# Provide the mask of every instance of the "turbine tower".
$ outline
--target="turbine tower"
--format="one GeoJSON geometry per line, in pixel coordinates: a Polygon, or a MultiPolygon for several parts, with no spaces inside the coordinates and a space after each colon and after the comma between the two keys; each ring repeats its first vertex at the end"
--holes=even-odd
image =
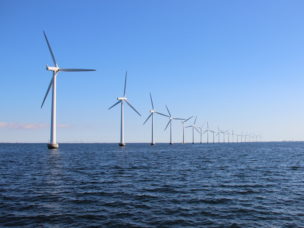
{"type": "Polygon", "coordinates": [[[50,137],[50,141],[48,145],[49,150],[50,149],[57,149],[59,146],[57,142],[57,136],[56,138],[57,128],[56,107],[57,107],[56,103],[57,99],[56,88],[56,83],[59,72],[72,72],[91,71],[95,71],[95,69],[81,69],[63,68],[59,68],[58,64],[57,63],[53,52],[45,32],[43,32],[47,45],[53,61],[54,66],[46,66],[46,70],[51,71],[52,71],[52,78],[49,85],[42,103],[41,108],[42,108],[51,88],[52,88],[52,101],[51,116],[50,137]]]}
{"type": "Polygon", "coordinates": [[[152,108],[150,111],[150,114],[144,122],[143,124],[145,124],[151,117],[151,145],[155,145],[154,136],[154,115],[155,113],[161,115],[168,117],[168,116],[162,113],[157,112],[154,108],[154,106],[152,96],[150,92],[151,109],[152,108]]]}
{"type": "Polygon", "coordinates": [[[185,120],[182,118],[178,118],[172,117],[172,116],[167,106],[166,107],[167,111],[169,115],[168,116],[166,115],[169,119],[169,120],[164,130],[166,130],[170,124],[170,142],[171,146],[173,144],[172,139],[172,121],[175,120],[185,120]]]}
{"type": "Polygon", "coordinates": [[[109,106],[109,110],[116,106],[116,105],[121,104],[121,118],[120,135],[120,141],[119,146],[125,146],[124,133],[124,102],[130,107],[140,116],[142,115],[131,105],[126,96],[126,92],[127,78],[127,71],[125,75],[125,80],[124,87],[123,96],[117,98],[118,101],[110,107],[109,106]]]}
{"type": "Polygon", "coordinates": [[[184,145],[185,141],[185,126],[184,126],[186,122],[190,120],[190,119],[194,117],[192,116],[188,118],[187,119],[182,121],[183,134],[183,138],[182,142],[184,145]]]}

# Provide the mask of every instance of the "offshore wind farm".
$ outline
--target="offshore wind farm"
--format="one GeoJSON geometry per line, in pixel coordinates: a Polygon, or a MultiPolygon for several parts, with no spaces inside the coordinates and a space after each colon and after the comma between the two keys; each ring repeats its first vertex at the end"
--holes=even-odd
{"type": "Polygon", "coordinates": [[[18,2],[5,0],[0,3],[0,18],[2,22],[2,34],[0,38],[1,62],[0,105],[0,227],[300,227],[304,227],[303,211],[304,183],[304,126],[303,117],[304,54],[303,1],[200,1],[196,0],[140,1],[72,1],[30,1],[18,2]]]}
{"type": "MultiPolygon", "coordinates": [[[[45,32],[43,32],[44,37],[46,41],[54,66],[52,67],[47,65],[46,68],[47,71],[52,71],[52,78],[48,87],[42,103],[40,108],[42,108],[48,96],[50,90],[52,89],[52,100],[51,113],[50,136],[50,140],[47,145],[49,149],[58,149],[59,145],[57,142],[57,101],[56,103],[57,97],[56,86],[57,76],[59,72],[74,72],[97,71],[94,69],[88,69],[66,68],[59,68],[57,63],[51,46],[45,32]]],[[[196,126],[197,119],[197,115],[195,118],[193,124],[185,127],[184,124],[194,116],[192,116],[186,119],[183,118],[173,117],[167,106],[165,106],[168,114],[165,114],[155,111],[151,93],[150,94],[150,99],[152,108],[149,113],[151,113],[145,121],[144,124],[152,117],[151,122],[151,145],[155,145],[154,134],[154,113],[163,116],[167,117],[169,119],[166,125],[165,130],[169,127],[170,131],[170,137],[169,144],[172,145],[173,143],[172,128],[172,124],[173,120],[178,120],[182,121],[183,127],[183,136],[182,143],[185,144],[185,128],[191,128],[192,132],[192,144],[196,143],[195,142],[195,130],[200,136],[200,143],[202,143],[202,135],[207,132],[207,137],[206,142],[209,143],[209,128],[208,121],[206,125],[208,127],[204,130],[203,126],[196,126]]],[[[120,104],[120,139],[119,146],[125,146],[124,125],[124,102],[135,112],[140,116],[141,115],[128,100],[126,96],[127,82],[127,71],[125,74],[123,96],[117,98],[118,101],[108,108],[109,110],[116,106],[116,105],[120,104]]],[[[241,140],[241,142],[258,142],[257,138],[262,136],[258,135],[254,138],[250,135],[246,135],[240,135],[244,137],[244,141],[241,140]]],[[[228,143],[230,142],[229,137],[230,131],[219,131],[218,129],[218,134],[223,134],[223,141],[225,144],[225,136],[228,135],[228,143]]],[[[220,140],[217,141],[220,143],[220,140]]]]}

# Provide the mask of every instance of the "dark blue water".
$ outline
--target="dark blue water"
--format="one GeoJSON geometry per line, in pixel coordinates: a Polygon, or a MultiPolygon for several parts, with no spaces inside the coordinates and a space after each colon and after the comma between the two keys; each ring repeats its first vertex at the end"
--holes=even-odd
{"type": "Polygon", "coordinates": [[[62,144],[58,151],[48,151],[45,144],[0,144],[0,226],[59,227],[85,227],[89,226],[116,227],[304,227],[304,143],[249,143],[247,144],[172,145],[160,144],[152,147],[145,144],[128,144],[126,148],[121,149],[115,144],[62,144]]]}

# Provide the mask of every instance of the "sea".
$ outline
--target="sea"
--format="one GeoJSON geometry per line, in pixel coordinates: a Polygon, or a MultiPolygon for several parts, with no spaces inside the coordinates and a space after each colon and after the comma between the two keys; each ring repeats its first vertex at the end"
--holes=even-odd
{"type": "Polygon", "coordinates": [[[247,227],[304,227],[304,142],[259,142],[251,143],[182,144],[157,144],[153,146],[146,144],[128,144],[122,149],[116,144],[60,144],[59,150],[48,150],[46,144],[0,144],[0,227],[7,227],[247,227]]]}

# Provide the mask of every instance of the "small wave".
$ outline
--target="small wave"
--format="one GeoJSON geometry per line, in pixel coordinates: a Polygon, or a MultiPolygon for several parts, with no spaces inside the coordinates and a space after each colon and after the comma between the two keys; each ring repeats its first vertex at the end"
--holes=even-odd
{"type": "Polygon", "coordinates": [[[182,193],[183,191],[176,190],[175,188],[167,186],[168,187],[160,187],[152,188],[144,189],[145,191],[150,192],[166,193],[182,193]]]}
{"type": "Polygon", "coordinates": [[[209,199],[193,199],[185,201],[185,203],[194,204],[199,204],[203,203],[208,204],[225,204],[232,201],[230,200],[232,199],[225,198],[221,198],[215,199],[211,198],[209,199]]]}

